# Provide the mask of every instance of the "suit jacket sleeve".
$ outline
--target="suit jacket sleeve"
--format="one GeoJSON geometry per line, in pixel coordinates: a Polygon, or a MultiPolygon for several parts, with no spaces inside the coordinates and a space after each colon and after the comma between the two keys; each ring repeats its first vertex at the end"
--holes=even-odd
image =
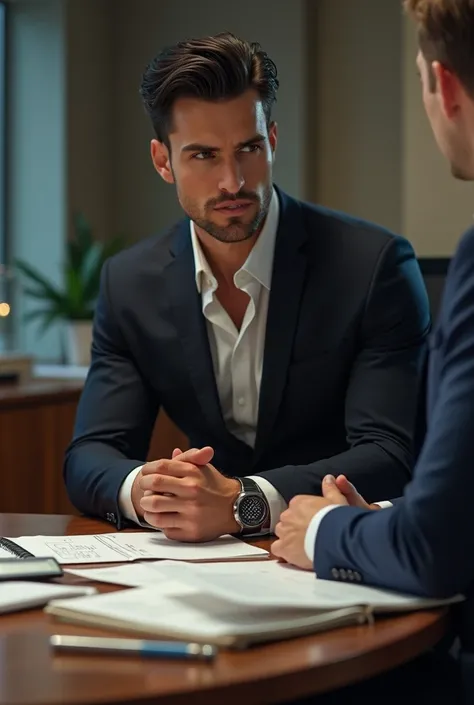
{"type": "Polygon", "coordinates": [[[429,305],[423,281],[413,250],[407,241],[401,238],[392,238],[380,256],[367,297],[359,328],[359,348],[349,379],[346,393],[345,416],[348,450],[338,455],[304,466],[287,466],[260,473],[272,483],[288,502],[294,494],[321,494],[321,479],[327,474],[345,474],[369,502],[400,495],[409,479],[413,464],[413,440],[418,392],[426,350],[426,340],[430,325],[429,305]]]}
{"type": "Polygon", "coordinates": [[[121,484],[131,470],[145,462],[152,431],[159,408],[158,401],[143,381],[130,351],[132,346],[126,344],[115,319],[110,292],[109,275],[111,262],[107,261],[103,269],[100,292],[94,320],[91,365],[77,412],[73,441],[67,451],[64,468],[64,477],[70,499],[80,511],[118,522],[120,529],[121,519],[118,504],[118,497],[121,484]]]}
{"type": "Polygon", "coordinates": [[[443,339],[438,338],[436,356],[440,358],[434,393],[436,398],[430,418],[428,434],[417,465],[413,481],[407,488],[403,502],[386,511],[366,512],[350,507],[342,507],[336,512],[330,512],[321,522],[315,545],[315,568],[319,577],[331,579],[333,568],[357,569],[366,583],[432,597],[446,597],[464,590],[474,582],[474,532],[472,528],[472,499],[474,495],[474,261],[474,229],[464,239],[452,264],[446,285],[443,307],[443,339]]]}

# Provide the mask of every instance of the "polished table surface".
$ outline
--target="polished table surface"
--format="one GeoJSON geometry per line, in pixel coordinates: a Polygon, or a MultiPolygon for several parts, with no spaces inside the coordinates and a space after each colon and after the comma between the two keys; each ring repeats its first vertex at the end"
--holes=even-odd
{"type": "MultiPolygon", "coordinates": [[[[229,705],[277,703],[328,691],[375,675],[415,657],[438,642],[446,632],[449,618],[446,610],[435,610],[376,620],[376,624],[339,629],[320,634],[252,648],[243,652],[222,651],[214,663],[209,664],[192,661],[174,662],[163,660],[147,660],[140,657],[92,655],[54,654],[49,650],[48,637],[51,633],[109,635],[114,632],[62,624],[38,610],[0,616],[0,704],[69,705],[134,703],[161,705],[229,705]]],[[[113,527],[103,522],[69,516],[0,514],[0,536],[85,534],[112,531],[113,527]]],[[[91,583],[102,591],[120,589],[110,585],[91,583]]],[[[66,582],[86,582],[70,575],[66,582]]],[[[268,549],[270,540],[255,542],[268,549]]]]}

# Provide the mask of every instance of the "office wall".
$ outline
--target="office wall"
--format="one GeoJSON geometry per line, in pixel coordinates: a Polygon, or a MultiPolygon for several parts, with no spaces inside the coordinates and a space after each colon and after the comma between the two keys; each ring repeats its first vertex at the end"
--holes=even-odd
{"type": "Polygon", "coordinates": [[[327,205],[380,223],[397,231],[401,229],[401,201],[402,195],[400,155],[402,151],[400,108],[402,97],[402,20],[399,0],[318,0],[317,4],[308,0],[309,91],[313,94],[313,126],[308,132],[311,141],[308,185],[312,199],[327,205]]]}
{"type": "Polygon", "coordinates": [[[114,210],[113,177],[115,169],[115,152],[117,148],[113,140],[115,120],[114,89],[115,79],[113,67],[113,25],[110,9],[114,5],[106,0],[68,0],[65,44],[67,53],[66,68],[67,168],[68,209],[71,214],[78,211],[83,212],[93,225],[96,237],[107,238],[112,234],[112,214],[114,210]]]}
{"type": "Polygon", "coordinates": [[[247,39],[260,42],[277,63],[281,85],[275,116],[279,124],[280,136],[274,177],[283,188],[298,196],[304,196],[306,87],[305,68],[305,0],[242,0],[238,3],[224,3],[219,0],[202,0],[196,3],[185,0],[140,0],[131,7],[129,0],[116,0],[113,7],[113,21],[115,25],[114,74],[116,80],[114,112],[116,118],[114,137],[117,159],[114,172],[114,207],[115,229],[121,227],[137,238],[171,224],[180,214],[173,188],[163,183],[152,167],[149,156],[149,142],[153,134],[138,97],[138,89],[142,72],[146,64],[163,46],[189,36],[199,36],[229,30],[247,39]]]}
{"type": "Polygon", "coordinates": [[[408,237],[421,257],[448,257],[453,255],[460,234],[473,222],[474,200],[472,185],[454,180],[446,163],[437,148],[422,104],[420,84],[415,67],[417,44],[413,23],[401,13],[400,0],[320,0],[316,3],[307,0],[308,22],[308,85],[313,94],[309,104],[315,128],[308,130],[309,147],[308,186],[312,200],[376,221],[408,237]]]}

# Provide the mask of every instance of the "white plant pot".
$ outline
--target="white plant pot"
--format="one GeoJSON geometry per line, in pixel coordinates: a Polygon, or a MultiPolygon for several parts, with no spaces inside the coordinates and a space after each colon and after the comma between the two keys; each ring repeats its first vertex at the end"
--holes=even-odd
{"type": "Polygon", "coordinates": [[[91,357],[92,329],[92,321],[66,321],[66,358],[67,364],[71,365],[86,366],[90,365],[91,357]]]}

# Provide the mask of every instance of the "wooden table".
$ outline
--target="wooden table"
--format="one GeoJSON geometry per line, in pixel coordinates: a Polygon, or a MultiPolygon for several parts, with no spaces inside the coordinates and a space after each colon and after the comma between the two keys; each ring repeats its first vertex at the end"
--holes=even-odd
{"type": "MultiPolygon", "coordinates": [[[[126,657],[61,655],[50,653],[47,636],[52,633],[110,635],[111,632],[61,624],[39,610],[0,616],[0,705],[45,705],[128,704],[143,705],[261,705],[286,701],[328,691],[378,674],[417,656],[438,642],[446,631],[448,624],[447,611],[437,610],[378,620],[375,625],[345,628],[316,635],[258,647],[240,653],[222,652],[214,663],[176,662],[126,657]]],[[[0,514],[0,536],[11,536],[41,534],[54,535],[110,532],[111,526],[105,523],[71,516],[0,514]]],[[[102,591],[118,589],[113,586],[93,584],[102,591]]],[[[79,578],[71,575],[68,582],[79,582],[79,578]]],[[[259,543],[267,548],[271,542],[267,540],[259,543]]]]}

